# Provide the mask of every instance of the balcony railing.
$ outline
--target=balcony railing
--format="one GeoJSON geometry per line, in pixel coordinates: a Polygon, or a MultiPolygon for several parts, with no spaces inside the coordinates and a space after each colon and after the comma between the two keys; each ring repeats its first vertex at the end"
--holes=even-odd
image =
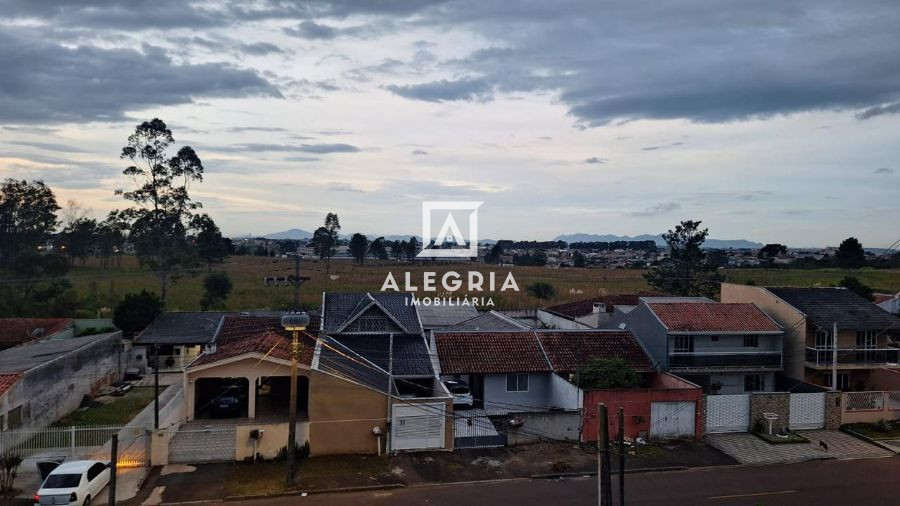
{"type": "Polygon", "coordinates": [[[669,369],[676,369],[767,369],[780,368],[782,364],[782,353],[778,352],[674,352],[669,354],[669,369]]]}
{"type": "MultiPolygon", "coordinates": [[[[900,360],[900,349],[896,348],[879,348],[875,349],[857,348],[837,348],[837,365],[879,365],[892,364],[896,365],[900,360]]],[[[812,364],[822,366],[833,365],[834,361],[833,352],[834,350],[830,348],[818,348],[806,347],[806,362],[812,364]]]]}

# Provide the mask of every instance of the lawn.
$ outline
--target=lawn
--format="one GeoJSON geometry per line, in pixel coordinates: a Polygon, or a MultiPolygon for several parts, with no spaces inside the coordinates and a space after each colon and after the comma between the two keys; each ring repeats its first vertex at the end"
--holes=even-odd
{"type": "Polygon", "coordinates": [[[844,427],[857,433],[875,440],[882,439],[893,439],[900,438],[900,421],[896,420],[892,422],[878,423],[856,423],[847,425],[844,427]]]}
{"type": "Polygon", "coordinates": [[[78,426],[109,425],[122,425],[126,424],[154,399],[154,387],[135,387],[123,396],[102,404],[82,410],[77,410],[62,418],[53,425],[57,427],[78,426]]]}
{"type": "MultiPolygon", "coordinates": [[[[496,309],[538,307],[611,293],[626,293],[648,288],[643,277],[644,270],[626,269],[617,270],[531,267],[499,267],[473,263],[415,263],[378,262],[359,266],[348,260],[332,260],[331,273],[326,273],[324,263],[316,260],[305,260],[302,275],[312,278],[303,285],[302,298],[305,307],[318,307],[322,292],[377,291],[381,289],[388,272],[392,272],[402,291],[404,272],[410,272],[413,283],[421,288],[422,271],[436,271],[438,281],[446,271],[466,272],[474,269],[487,276],[489,272],[496,272],[498,291],[507,272],[512,273],[521,291],[495,292],[491,294],[496,309]],[[526,293],[527,286],[536,281],[547,281],[555,287],[557,295],[545,301],[526,293]]],[[[250,256],[234,256],[215,268],[229,273],[235,288],[227,301],[227,310],[263,309],[279,310],[291,308],[294,290],[288,286],[264,286],[264,276],[287,276],[293,273],[293,260],[250,256]]],[[[828,286],[838,283],[844,276],[854,276],[867,285],[886,291],[900,291],[900,269],[884,270],[865,269],[855,270],[827,269],[800,270],[782,269],[729,269],[724,271],[728,280],[741,283],[752,282],[758,285],[828,286]]],[[[134,257],[125,257],[118,268],[103,269],[90,260],[86,267],[74,267],[69,276],[79,295],[101,301],[110,308],[126,294],[144,289],[158,292],[158,282],[153,273],[139,269],[134,257]]],[[[205,268],[170,281],[167,305],[168,310],[198,310],[203,291],[202,284],[205,268]]]]}

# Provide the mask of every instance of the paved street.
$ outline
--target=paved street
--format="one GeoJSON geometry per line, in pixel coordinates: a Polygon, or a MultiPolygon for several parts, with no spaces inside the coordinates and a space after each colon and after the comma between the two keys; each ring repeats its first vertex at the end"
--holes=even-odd
{"type": "MultiPolygon", "coordinates": [[[[819,506],[827,504],[888,504],[900,495],[900,481],[896,477],[900,462],[897,458],[822,461],[760,467],[738,467],[627,475],[627,505],[713,505],[720,506],[765,505],[819,506]]],[[[458,506],[462,504],[514,504],[518,506],[575,505],[596,505],[596,481],[592,477],[561,480],[517,480],[496,482],[430,486],[388,491],[295,497],[224,503],[234,506],[283,506],[301,504],[312,506],[391,505],[413,505],[458,506]]]]}

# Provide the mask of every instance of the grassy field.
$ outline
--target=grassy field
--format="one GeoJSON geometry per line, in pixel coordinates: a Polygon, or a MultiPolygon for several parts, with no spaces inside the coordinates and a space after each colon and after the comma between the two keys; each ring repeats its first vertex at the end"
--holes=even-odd
{"type": "MultiPolygon", "coordinates": [[[[402,264],[387,262],[358,266],[347,260],[332,260],[330,275],[326,275],[324,262],[309,260],[304,262],[302,275],[312,278],[302,286],[303,304],[309,306],[319,306],[323,291],[379,291],[388,273],[392,272],[402,290],[404,273],[410,272],[413,284],[421,287],[422,271],[436,271],[438,281],[444,272],[452,270],[463,274],[470,270],[478,270],[487,277],[489,272],[496,272],[498,291],[508,272],[512,272],[521,290],[491,293],[497,308],[526,308],[582,299],[604,294],[631,292],[647,288],[642,270],[570,269],[553,269],[542,267],[498,267],[469,263],[455,263],[402,264]],[[555,287],[558,295],[544,302],[528,294],[525,288],[534,281],[547,281],[555,287]]],[[[287,276],[293,273],[293,260],[248,256],[234,256],[214,269],[226,271],[234,282],[234,289],[227,302],[228,310],[267,309],[277,310],[290,308],[293,298],[292,288],[288,286],[264,286],[264,276],[287,276]]],[[[873,288],[895,292],[900,290],[900,270],[863,269],[852,271],[835,269],[796,270],[778,269],[730,269],[725,271],[728,280],[740,283],[753,282],[758,285],[827,286],[836,284],[845,276],[854,276],[873,288]]],[[[86,267],[73,268],[70,279],[81,297],[93,297],[113,304],[125,294],[145,289],[158,292],[158,279],[150,272],[139,269],[134,258],[122,258],[122,267],[103,269],[89,262],[86,267]]],[[[200,270],[170,281],[167,307],[171,310],[198,310],[202,292],[202,279],[206,271],[200,270]]]]}

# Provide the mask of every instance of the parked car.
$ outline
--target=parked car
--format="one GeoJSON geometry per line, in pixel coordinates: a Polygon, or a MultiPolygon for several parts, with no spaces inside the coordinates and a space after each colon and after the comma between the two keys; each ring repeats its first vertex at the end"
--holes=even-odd
{"type": "Polygon", "coordinates": [[[51,471],[34,497],[34,506],[57,506],[61,505],[72,506],[89,506],[93,499],[97,497],[110,481],[110,467],[108,463],[92,460],[81,460],[77,461],[64,462],[51,471]]]}
{"type": "Polygon", "coordinates": [[[460,380],[446,380],[442,382],[453,397],[453,403],[454,407],[473,407],[473,397],[467,383],[460,380]]]}
{"type": "Polygon", "coordinates": [[[213,418],[238,418],[241,414],[241,406],[240,399],[236,396],[221,396],[212,403],[210,410],[210,416],[213,418]]]}

